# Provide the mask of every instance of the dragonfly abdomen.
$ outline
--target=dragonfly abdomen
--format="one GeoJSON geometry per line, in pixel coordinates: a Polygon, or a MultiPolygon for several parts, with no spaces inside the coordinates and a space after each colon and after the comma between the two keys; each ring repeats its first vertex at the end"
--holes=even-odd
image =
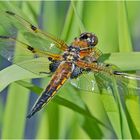
{"type": "Polygon", "coordinates": [[[50,90],[50,85],[48,85],[46,89],[44,90],[46,91],[43,91],[41,96],[37,101],[35,105],[33,107],[30,113],[27,117],[28,118],[30,118],[32,116],[44,106],[47,101],[49,101],[50,97],[51,99],[52,93],[53,93],[57,90],[55,88],[51,88],[50,90]]]}
{"type": "Polygon", "coordinates": [[[49,102],[49,101],[56,93],[62,86],[70,76],[70,75],[72,71],[72,64],[67,62],[60,64],[56,71],[55,72],[49,84],[46,89],[42,92],[41,96],[40,96],[35,104],[32,109],[30,113],[27,117],[28,118],[30,118],[32,116],[49,102]]]}

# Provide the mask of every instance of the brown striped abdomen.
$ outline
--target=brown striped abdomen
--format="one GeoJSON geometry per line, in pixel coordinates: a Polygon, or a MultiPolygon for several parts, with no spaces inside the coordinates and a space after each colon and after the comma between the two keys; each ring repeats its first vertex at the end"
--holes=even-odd
{"type": "Polygon", "coordinates": [[[70,76],[70,75],[72,72],[72,63],[68,62],[62,62],[57,69],[52,78],[49,84],[46,89],[42,92],[41,96],[40,96],[35,104],[32,109],[30,113],[27,117],[30,118],[32,116],[44,106],[55,94],[60,87],[62,87],[62,86],[70,76]]]}

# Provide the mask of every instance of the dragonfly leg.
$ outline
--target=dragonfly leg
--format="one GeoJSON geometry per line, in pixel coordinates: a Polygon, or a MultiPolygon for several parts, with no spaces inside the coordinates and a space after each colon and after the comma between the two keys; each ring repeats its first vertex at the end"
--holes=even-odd
{"type": "Polygon", "coordinates": [[[41,74],[51,74],[53,72],[49,71],[51,72],[45,72],[42,71],[38,73],[41,74]]]}

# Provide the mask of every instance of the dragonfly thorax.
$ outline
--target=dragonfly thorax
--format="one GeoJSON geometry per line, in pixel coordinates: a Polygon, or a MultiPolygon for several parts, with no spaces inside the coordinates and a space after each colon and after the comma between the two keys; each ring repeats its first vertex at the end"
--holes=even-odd
{"type": "Polygon", "coordinates": [[[80,48],[75,47],[71,46],[69,46],[67,50],[63,53],[63,57],[65,61],[73,62],[77,61],[80,56],[79,55],[80,48]]]}

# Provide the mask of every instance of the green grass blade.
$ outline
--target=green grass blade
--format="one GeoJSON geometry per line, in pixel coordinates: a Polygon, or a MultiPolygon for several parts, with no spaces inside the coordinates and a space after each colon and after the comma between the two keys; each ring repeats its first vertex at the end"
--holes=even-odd
{"type": "MultiPolygon", "coordinates": [[[[56,103],[58,104],[69,108],[76,112],[81,114],[85,116],[94,120],[105,127],[107,127],[109,130],[109,126],[107,126],[94,117],[92,115],[88,110],[86,107],[86,105],[84,108],[79,106],[72,102],[59,96],[55,96],[55,98],[51,101],[56,103]]],[[[25,81],[18,81],[17,83],[22,86],[33,91],[34,92],[38,94],[40,94],[43,89],[38,87],[39,86],[34,86],[34,85],[25,81]]]]}
{"type": "Polygon", "coordinates": [[[24,133],[26,118],[26,113],[28,105],[29,93],[28,95],[29,90],[28,90],[23,87],[19,86],[16,84],[12,84],[9,90],[8,94],[7,103],[6,101],[6,106],[4,114],[3,126],[2,133],[2,139],[19,139],[24,138],[24,133]],[[17,92],[18,91],[20,92],[17,92]]]}
{"type": "MultiPolygon", "coordinates": [[[[134,41],[133,44],[139,46],[137,43],[139,36],[139,2],[107,1],[109,2],[97,1],[57,1],[27,2],[0,2],[0,10],[8,10],[19,13],[20,15],[25,15],[25,17],[37,25],[36,22],[42,10],[43,15],[40,23],[44,26],[43,30],[46,30],[64,40],[70,44],[75,37],[79,36],[80,31],[85,31],[93,32],[98,36],[99,40],[98,46],[103,53],[110,53],[110,55],[104,62],[114,64],[117,66],[123,71],[131,71],[140,70],[140,63],[139,65],[140,56],[140,52],[132,52],[132,44],[131,40],[134,41]],[[24,14],[21,13],[21,8],[17,7],[22,3],[24,6],[24,14]],[[42,8],[39,4],[42,3],[42,8]]],[[[137,96],[129,96],[119,99],[116,81],[111,81],[114,82],[113,93],[117,96],[117,100],[112,96],[104,94],[90,94],[84,91],[75,90],[70,84],[66,84],[59,92],[61,93],[53,99],[47,107],[45,111],[38,118],[39,122],[35,134],[32,134],[32,138],[40,139],[41,138],[47,139],[52,138],[60,139],[75,138],[96,138],[100,139],[109,138],[140,138],[140,125],[139,120],[140,116],[139,105],[139,97],[137,96]]],[[[28,104],[28,90],[23,87],[25,87],[36,93],[40,93],[42,89],[27,82],[19,81],[18,80],[37,78],[38,76],[15,65],[13,65],[1,71],[0,72],[0,91],[2,91],[6,86],[15,81],[18,81],[10,87],[5,109],[1,106],[5,113],[3,118],[0,117],[0,126],[2,123],[1,133],[2,131],[2,138],[12,138],[14,139],[19,138],[24,138],[25,120],[26,112],[28,104]],[[18,95],[16,91],[21,91],[18,95]]],[[[49,77],[47,77],[43,82],[42,87],[46,87],[49,77]]],[[[128,91],[130,90],[124,86],[125,92],[129,91],[134,95],[133,92],[137,92],[137,90],[128,91]]],[[[0,26],[0,28],[0,34],[6,34],[0,26]]],[[[137,88],[136,82],[134,85],[137,88]]],[[[106,94],[107,90],[105,90],[106,94]]]]}
{"type": "Polygon", "coordinates": [[[13,65],[11,66],[10,66],[0,71],[0,91],[1,91],[7,86],[11,83],[19,80],[26,79],[36,78],[40,77],[40,76],[33,73],[22,68],[17,65],[13,65]]]}
{"type": "MultiPolygon", "coordinates": [[[[26,115],[28,107],[29,94],[29,90],[28,90],[15,83],[9,87],[8,94],[6,102],[6,106],[4,114],[4,120],[2,126],[3,127],[2,132],[2,139],[23,139],[24,137],[25,128],[26,124],[26,115]]],[[[1,89],[3,88],[13,81],[19,80],[19,77],[25,78],[35,76],[32,72],[32,75],[31,72],[24,70],[16,65],[13,65],[1,71],[1,74],[3,74],[1,80],[5,83],[1,85],[1,89]],[[6,78],[7,80],[7,85],[6,82],[6,78]],[[7,72],[7,76],[5,75],[7,72]],[[21,74],[25,74],[24,76],[21,74]],[[28,76],[26,77],[26,73],[28,76]]],[[[17,11],[21,11],[22,8],[17,7],[17,6],[19,3],[16,5],[14,3],[10,2],[4,2],[0,4],[3,4],[4,9],[9,10],[14,12],[17,11]]],[[[17,38],[23,39],[22,38],[18,33],[17,38]]],[[[27,10],[26,8],[26,4],[25,3],[24,8],[27,10]]],[[[18,54],[19,53],[17,49],[16,54],[18,54]]],[[[25,14],[28,14],[28,12],[26,11],[27,13],[25,14]]],[[[20,15],[20,12],[19,13],[20,15]]]]}
{"type": "Polygon", "coordinates": [[[72,1],[72,3],[71,1],[74,12],[76,19],[77,17],[77,22],[79,25],[81,33],[86,31],[86,30],[82,22],[83,8],[84,2],[83,1],[79,1],[78,3],[78,1],[76,2],[72,1]]]}
{"type": "Polygon", "coordinates": [[[37,139],[45,139],[49,137],[49,132],[48,123],[46,118],[48,117],[47,113],[43,113],[43,116],[42,114],[41,119],[39,123],[38,132],[36,136],[37,139]]]}
{"type": "Polygon", "coordinates": [[[117,6],[118,12],[118,34],[119,44],[119,48],[120,52],[131,52],[132,48],[131,38],[129,26],[128,19],[127,11],[126,2],[119,2],[117,3],[118,5],[117,4],[118,8],[117,6]]]}
{"type": "MultiPolygon", "coordinates": [[[[120,116],[126,121],[122,121],[122,130],[123,138],[140,138],[139,124],[136,116],[132,118],[130,117],[135,111],[135,115],[140,116],[140,115],[139,111],[132,108],[129,106],[139,106],[139,102],[138,102],[137,98],[129,97],[125,99],[126,107],[126,109],[128,113],[125,113],[125,116],[124,113],[125,109],[124,111],[122,108],[121,113],[123,116],[124,117],[120,116]],[[130,122],[130,118],[133,120],[131,121],[130,122]],[[135,131],[135,132],[133,131],[134,129],[135,131]]],[[[127,9],[126,2],[118,2],[118,28],[119,44],[119,48],[120,52],[131,52],[133,47],[132,47],[130,31],[128,19],[128,13],[127,9]]],[[[128,87],[124,87],[124,88],[124,92],[128,92],[129,88],[128,90],[125,90],[128,87]]],[[[132,61],[133,63],[137,62],[137,60],[133,61],[132,61]]],[[[128,55],[125,59],[130,58],[128,55]]],[[[132,92],[136,93],[135,92],[137,91],[132,91],[131,94],[133,94],[132,92]]],[[[127,62],[127,64],[130,63],[130,62],[127,62]]],[[[137,86],[136,82],[135,85],[136,86],[137,86]]],[[[126,65],[125,62],[124,64],[126,65]]],[[[130,84],[132,84],[131,82],[130,84]]]]}
{"type": "Polygon", "coordinates": [[[140,69],[140,63],[138,63],[138,61],[140,58],[140,52],[122,52],[118,53],[111,53],[110,57],[104,62],[108,63],[113,64],[120,68],[121,70],[126,71],[135,71],[140,69]]]}

